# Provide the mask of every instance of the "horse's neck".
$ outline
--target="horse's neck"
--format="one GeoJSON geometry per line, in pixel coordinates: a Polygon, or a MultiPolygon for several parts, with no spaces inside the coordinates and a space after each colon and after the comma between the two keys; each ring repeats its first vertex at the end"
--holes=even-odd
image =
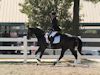
{"type": "Polygon", "coordinates": [[[40,40],[44,38],[44,35],[36,35],[36,37],[39,41],[40,40]]]}

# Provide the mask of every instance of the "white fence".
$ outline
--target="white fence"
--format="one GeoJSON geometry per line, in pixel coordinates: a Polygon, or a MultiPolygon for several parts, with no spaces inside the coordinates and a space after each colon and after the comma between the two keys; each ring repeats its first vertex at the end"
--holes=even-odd
{"type": "Polygon", "coordinates": [[[36,38],[30,39],[32,40],[27,40],[27,37],[25,36],[22,38],[0,38],[0,42],[23,42],[23,45],[19,46],[0,46],[0,50],[22,50],[23,54],[24,55],[0,55],[0,58],[23,58],[25,63],[27,59],[27,54],[28,50],[38,49],[38,47],[36,46],[27,46],[27,42],[29,41],[33,41],[34,42],[38,40],[36,38]]]}
{"type": "MultiPolygon", "coordinates": [[[[93,42],[91,43],[96,42],[100,42],[100,38],[81,38],[83,42],[93,42]]],[[[83,45],[82,50],[100,50],[100,47],[94,47],[84,46],[83,45]]]]}
{"type": "MultiPolygon", "coordinates": [[[[38,49],[38,47],[36,46],[27,46],[27,42],[35,42],[38,40],[35,38],[30,39],[32,40],[27,40],[27,37],[25,36],[21,38],[0,38],[0,42],[23,42],[23,45],[21,46],[0,46],[0,50],[22,50],[23,51],[23,55],[0,55],[0,58],[17,58],[15,59],[20,58],[22,58],[25,63],[26,63],[28,57],[29,58],[33,58],[33,55],[27,55],[27,51],[29,50],[38,49]]],[[[88,38],[82,38],[82,41],[85,42],[100,42],[100,39],[98,38],[90,38],[92,39],[88,38]]],[[[99,50],[100,50],[100,47],[83,47],[83,50],[90,50],[88,49],[95,50],[93,49],[97,50],[96,49],[99,50]]]]}

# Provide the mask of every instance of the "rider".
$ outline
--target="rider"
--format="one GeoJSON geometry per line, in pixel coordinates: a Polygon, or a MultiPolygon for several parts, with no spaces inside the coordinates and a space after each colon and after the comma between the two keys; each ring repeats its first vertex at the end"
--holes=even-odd
{"type": "Polygon", "coordinates": [[[55,36],[61,35],[60,34],[60,32],[61,30],[58,25],[58,21],[57,18],[55,10],[54,12],[53,10],[50,14],[51,22],[52,24],[50,34],[50,36],[53,31],[55,34],[54,36],[51,36],[49,37],[53,39],[49,41],[51,41],[51,43],[53,43],[55,36]]]}

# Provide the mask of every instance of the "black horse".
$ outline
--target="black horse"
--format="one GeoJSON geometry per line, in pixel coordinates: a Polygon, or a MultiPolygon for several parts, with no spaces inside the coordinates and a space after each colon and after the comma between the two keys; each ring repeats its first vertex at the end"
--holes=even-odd
{"type": "MultiPolygon", "coordinates": [[[[82,42],[80,38],[74,36],[70,36],[63,34],[59,35],[61,36],[61,40],[60,43],[55,44],[51,44],[51,47],[55,48],[56,45],[56,48],[61,48],[61,53],[59,58],[55,63],[54,61],[54,65],[63,57],[66,50],[70,49],[70,50],[74,56],[77,61],[78,55],[77,56],[77,51],[78,49],[78,52],[82,55],[81,51],[82,49],[82,42]],[[74,50],[76,49],[77,47],[77,50],[74,50]]],[[[34,33],[38,41],[39,48],[35,53],[36,56],[38,52],[39,53],[40,51],[40,55],[39,58],[41,58],[45,50],[48,46],[48,43],[46,42],[45,33],[44,31],[38,28],[28,28],[28,38],[32,37],[32,36],[34,33]]],[[[36,59],[39,61],[40,61],[40,59],[36,59]]]]}

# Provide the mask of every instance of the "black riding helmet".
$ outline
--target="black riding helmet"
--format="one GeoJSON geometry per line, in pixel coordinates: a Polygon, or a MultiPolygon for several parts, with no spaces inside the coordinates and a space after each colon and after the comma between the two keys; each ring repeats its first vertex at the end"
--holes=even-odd
{"type": "Polygon", "coordinates": [[[51,12],[52,15],[56,15],[56,12],[54,11],[51,12]]]}

